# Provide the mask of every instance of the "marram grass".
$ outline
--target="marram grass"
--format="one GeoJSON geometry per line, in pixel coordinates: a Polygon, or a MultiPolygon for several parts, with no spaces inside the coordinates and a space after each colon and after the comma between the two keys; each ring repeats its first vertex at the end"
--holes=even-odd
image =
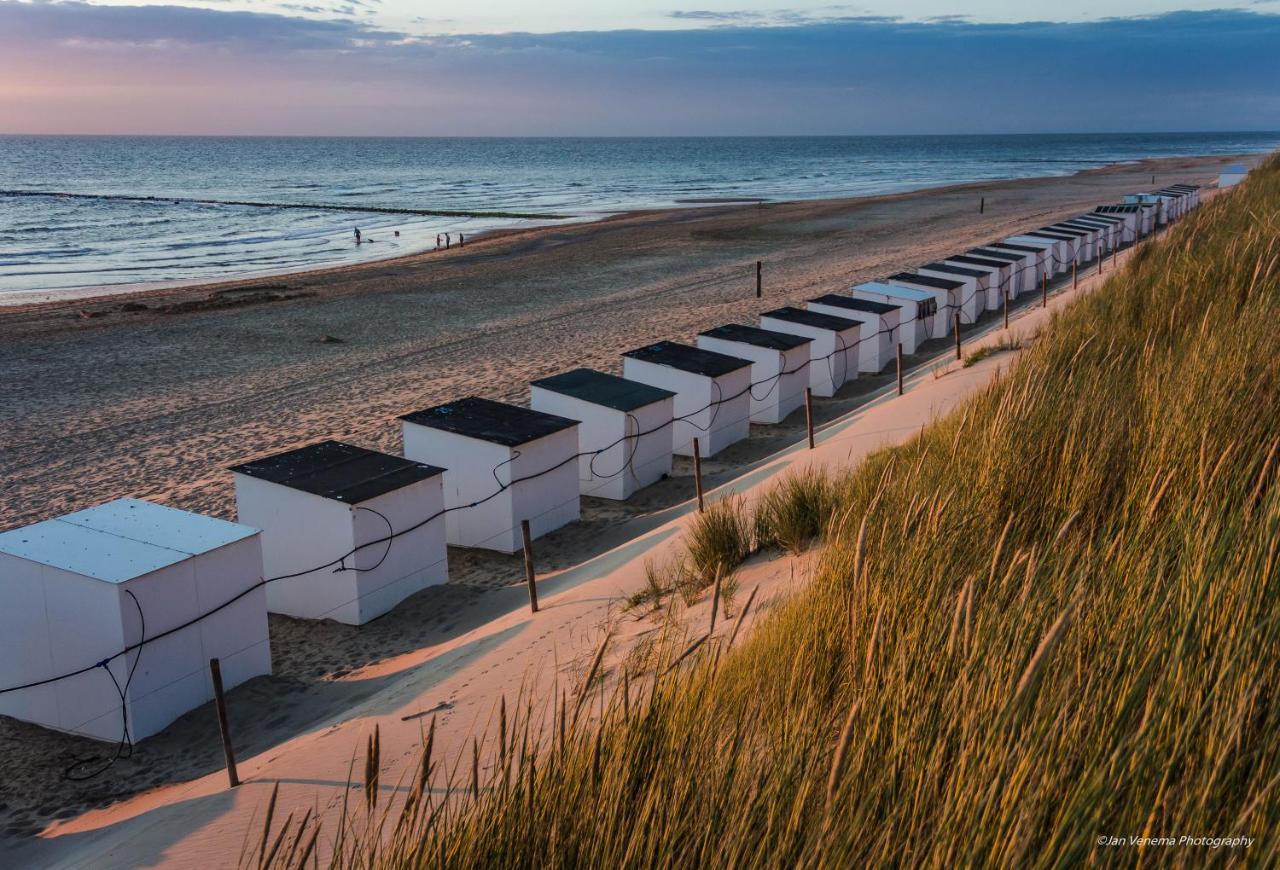
{"type": "MultiPolygon", "coordinates": [[[[342,865],[501,867],[1002,866],[1276,864],[1280,859],[1280,407],[1280,164],[1273,159],[1235,191],[1204,206],[1055,322],[1010,371],[956,414],[830,483],[829,526],[816,580],[727,650],[704,650],[664,677],[616,678],[608,695],[562,696],[548,733],[531,734],[528,716],[513,716],[483,737],[479,799],[471,797],[470,762],[427,756],[407,802],[356,812],[328,836],[342,865]],[[1129,837],[1253,837],[1249,847],[1129,845],[1129,837]]],[[[315,854],[291,836],[275,854],[315,854]]]]}

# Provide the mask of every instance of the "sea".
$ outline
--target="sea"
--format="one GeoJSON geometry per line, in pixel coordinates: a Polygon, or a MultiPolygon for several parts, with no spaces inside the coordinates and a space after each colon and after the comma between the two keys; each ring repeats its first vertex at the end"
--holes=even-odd
{"type": "Polygon", "coordinates": [[[29,300],[37,290],[72,296],[103,287],[116,290],[281,273],[391,257],[434,248],[447,232],[451,244],[497,229],[590,220],[629,210],[756,200],[799,200],[885,193],[991,179],[1065,175],[1090,167],[1151,157],[1269,152],[1280,145],[1280,133],[1211,133],[942,136],[686,138],[332,138],[0,136],[0,304],[29,300]]]}

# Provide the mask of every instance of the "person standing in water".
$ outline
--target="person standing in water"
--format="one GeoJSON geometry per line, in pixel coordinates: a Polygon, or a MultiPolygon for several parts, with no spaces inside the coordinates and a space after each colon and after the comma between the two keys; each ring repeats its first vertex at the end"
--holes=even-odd
{"type": "Polygon", "coordinates": [[[354,236],[356,244],[360,245],[362,241],[362,237],[361,232],[358,227],[354,227],[354,236]]]}

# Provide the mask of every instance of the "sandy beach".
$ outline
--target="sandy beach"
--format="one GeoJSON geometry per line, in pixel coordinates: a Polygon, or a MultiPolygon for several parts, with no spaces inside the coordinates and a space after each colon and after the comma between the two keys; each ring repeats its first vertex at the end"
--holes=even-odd
{"type": "MultiPolygon", "coordinates": [[[[398,453],[396,415],[470,393],[524,403],[529,380],[580,365],[618,372],[620,352],[661,338],[683,339],[724,322],[753,322],[758,313],[1081,211],[1157,183],[1211,183],[1219,166],[1240,158],[1152,160],[1056,178],[1009,181],[860,199],[711,207],[630,214],[591,224],[494,234],[455,250],[292,276],[0,309],[0,363],[7,375],[0,387],[0,460],[5,486],[0,528],[9,528],[121,496],[135,496],[232,519],[235,513],[228,464],[330,437],[398,453]],[[754,298],[754,261],[764,260],[764,299],[754,298]]],[[[275,675],[236,690],[236,733],[256,771],[282,775],[272,749],[289,741],[293,758],[323,750],[325,776],[348,761],[314,742],[354,714],[421,724],[400,714],[429,696],[453,711],[467,695],[470,715],[481,716],[489,685],[475,675],[493,672],[506,686],[522,678],[508,641],[525,628],[519,558],[451,549],[451,584],[421,593],[387,616],[363,628],[271,617],[275,675]],[[418,671],[436,655],[435,675],[418,671]]],[[[103,747],[0,718],[0,746],[15,765],[0,793],[0,837],[15,847],[56,820],[69,821],[141,794],[158,806],[191,797],[148,793],[217,772],[221,751],[209,738],[208,710],[190,713],[104,777],[84,786],[62,781],[63,759],[103,747]]],[[[539,542],[539,571],[564,574],[605,553],[618,565],[636,559],[623,545],[672,521],[693,491],[688,465],[678,462],[673,476],[624,504],[585,499],[582,521],[539,542]]],[[[752,436],[705,465],[711,486],[733,478],[797,440],[804,423],[794,417],[778,427],[753,427],[752,436]]],[[[581,647],[605,616],[589,605],[588,586],[567,580],[561,588],[583,608],[554,629],[581,647]]],[[[819,423],[847,415],[888,382],[888,374],[863,378],[817,408],[819,423]]],[[[136,806],[74,826],[67,841],[146,811],[136,806]]],[[[777,595],[787,588],[791,569],[773,563],[753,568],[777,595]]],[[[955,400],[934,396],[908,414],[911,429],[955,400]]],[[[595,593],[626,585],[597,568],[595,593]]],[[[963,377],[990,375],[1001,362],[996,357],[963,377]]],[[[934,341],[911,364],[938,351],[934,341]]],[[[235,814],[248,812],[243,789],[235,814]]],[[[458,735],[471,722],[456,715],[458,735]]]]}

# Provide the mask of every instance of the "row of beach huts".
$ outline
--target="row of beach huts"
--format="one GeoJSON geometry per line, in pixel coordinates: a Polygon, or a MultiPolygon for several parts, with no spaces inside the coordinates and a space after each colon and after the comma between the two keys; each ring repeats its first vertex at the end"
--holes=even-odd
{"type": "Polygon", "coordinates": [[[532,382],[529,408],[473,396],[402,415],[403,457],[329,440],[233,466],[238,523],[134,499],[118,500],[0,534],[0,714],[101,740],[143,739],[213,697],[208,661],[217,657],[226,688],[272,671],[267,612],[360,625],[385,613],[411,594],[448,579],[446,544],[514,553],[522,547],[521,520],[535,539],[578,519],[580,495],[622,500],[671,473],[673,455],[713,455],[748,435],[749,424],[778,424],[803,404],[806,387],[817,397],[831,396],[861,373],[878,372],[892,363],[899,343],[906,354],[1005,304],[1005,298],[1040,289],[1042,282],[1145,236],[1200,204],[1198,187],[1178,184],[897,273],[760,315],[758,325],[728,324],[700,333],[693,344],[664,341],[622,353],[622,376],[581,368],[532,382]]]}

